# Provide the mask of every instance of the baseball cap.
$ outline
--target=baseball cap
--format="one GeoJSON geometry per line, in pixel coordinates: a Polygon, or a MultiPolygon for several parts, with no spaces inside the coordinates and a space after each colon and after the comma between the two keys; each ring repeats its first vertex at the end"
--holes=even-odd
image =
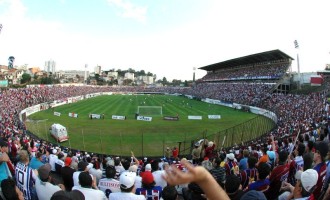
{"type": "Polygon", "coordinates": [[[145,167],[145,171],[151,171],[151,164],[147,164],[145,167]]]}
{"type": "Polygon", "coordinates": [[[323,141],[319,142],[314,143],[314,146],[315,150],[319,151],[321,156],[324,157],[326,157],[329,150],[328,143],[323,141]]]}
{"type": "Polygon", "coordinates": [[[227,153],[227,158],[230,160],[234,160],[235,157],[233,153],[229,153],[228,155],[227,153]]]}
{"type": "Polygon", "coordinates": [[[65,166],[70,166],[70,165],[72,161],[71,157],[66,157],[65,160],[65,166]]]}
{"type": "Polygon", "coordinates": [[[303,187],[307,192],[310,192],[311,190],[316,184],[318,180],[318,174],[316,170],[312,169],[309,169],[301,173],[301,175],[300,180],[303,187]]]}
{"type": "Polygon", "coordinates": [[[48,163],[45,164],[39,167],[38,172],[39,176],[41,180],[45,180],[48,179],[50,171],[51,171],[51,165],[48,163]]]}
{"type": "Polygon", "coordinates": [[[151,172],[150,171],[146,171],[142,173],[141,172],[142,182],[143,183],[148,185],[154,182],[154,178],[151,172]]]}
{"type": "Polygon", "coordinates": [[[88,163],[83,161],[82,161],[78,163],[78,170],[80,171],[84,171],[88,165],[88,163]]]}
{"type": "Polygon", "coordinates": [[[128,172],[126,171],[121,174],[119,179],[120,185],[121,188],[126,189],[130,188],[134,185],[135,181],[136,174],[133,172],[128,172]]]}

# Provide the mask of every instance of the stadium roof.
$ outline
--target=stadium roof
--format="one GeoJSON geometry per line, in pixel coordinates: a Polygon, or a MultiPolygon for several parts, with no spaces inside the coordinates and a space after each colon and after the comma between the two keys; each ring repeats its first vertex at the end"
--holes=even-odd
{"type": "Polygon", "coordinates": [[[257,63],[273,61],[274,60],[289,59],[294,60],[293,58],[281,51],[277,49],[278,50],[275,50],[259,53],[246,56],[229,60],[201,67],[199,69],[210,71],[223,68],[228,68],[237,66],[241,65],[245,65],[257,63]]]}

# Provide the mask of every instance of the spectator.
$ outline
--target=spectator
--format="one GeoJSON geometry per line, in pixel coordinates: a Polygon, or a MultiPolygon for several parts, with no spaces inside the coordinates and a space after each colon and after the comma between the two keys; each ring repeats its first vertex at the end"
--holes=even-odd
{"type": "Polygon", "coordinates": [[[0,198],[4,199],[5,200],[24,200],[24,198],[23,194],[18,188],[14,180],[10,178],[9,178],[1,181],[1,185],[0,198]]]}
{"type": "Polygon", "coordinates": [[[226,177],[225,190],[231,200],[240,200],[240,199],[244,193],[241,188],[240,179],[235,175],[230,175],[226,177]]]}
{"type": "Polygon", "coordinates": [[[79,190],[73,190],[69,192],[68,192],[61,190],[62,191],[57,191],[59,192],[54,193],[50,200],[85,200],[85,196],[84,198],[83,192],[82,194],[79,190]]]}
{"type": "Polygon", "coordinates": [[[159,167],[159,162],[158,160],[154,160],[151,164],[152,174],[154,178],[155,184],[155,186],[160,186],[162,189],[166,187],[167,185],[166,181],[161,177],[165,174],[164,170],[160,170],[159,167]]]}
{"type": "Polygon", "coordinates": [[[209,171],[218,183],[219,184],[222,186],[223,186],[226,180],[226,172],[225,168],[220,166],[221,160],[220,158],[216,157],[217,158],[213,158],[213,169],[209,171]]]}
{"type": "Polygon", "coordinates": [[[273,199],[277,199],[278,195],[278,190],[279,192],[283,181],[287,181],[287,180],[289,173],[289,164],[287,163],[288,155],[287,151],[283,150],[279,153],[279,157],[278,164],[272,171],[269,179],[270,183],[269,188],[265,193],[266,197],[271,200],[273,199]]]}
{"type": "Polygon", "coordinates": [[[35,184],[37,196],[38,196],[38,199],[50,199],[54,193],[61,190],[65,190],[65,189],[64,185],[61,184],[58,186],[50,183],[51,179],[50,175],[51,167],[48,163],[43,165],[38,168],[38,177],[35,184]]]}
{"type": "Polygon", "coordinates": [[[167,186],[165,187],[164,188],[162,194],[162,196],[163,200],[178,200],[178,193],[175,187],[173,186],[167,186]]]}
{"type": "Polygon", "coordinates": [[[38,169],[38,168],[43,165],[45,164],[41,161],[42,159],[42,153],[40,152],[36,152],[35,157],[34,156],[32,157],[30,162],[29,165],[32,169],[38,169]]]}
{"type": "Polygon", "coordinates": [[[194,149],[192,151],[192,156],[193,164],[199,164],[200,162],[201,148],[199,143],[197,141],[194,146],[194,149]]]}
{"type": "Polygon", "coordinates": [[[16,166],[15,171],[15,175],[17,186],[23,193],[24,197],[25,200],[28,200],[35,199],[37,195],[35,191],[35,181],[37,177],[31,167],[29,167],[29,156],[26,150],[21,150],[19,153],[20,159],[16,166]]]}
{"type": "Polygon", "coordinates": [[[325,177],[327,168],[327,166],[325,162],[325,157],[326,157],[329,150],[328,145],[326,142],[322,141],[320,142],[316,142],[315,145],[315,149],[314,158],[313,160],[315,164],[314,169],[318,174],[318,179],[315,190],[314,189],[313,194],[314,198],[318,199],[321,193],[321,190],[323,186],[323,181],[325,177]]]}
{"type": "Polygon", "coordinates": [[[231,174],[235,174],[235,173],[239,172],[239,168],[237,162],[235,161],[235,157],[233,153],[229,153],[228,155],[227,153],[227,162],[225,164],[226,174],[227,176],[231,174]]]}
{"type": "Polygon", "coordinates": [[[250,184],[249,183],[248,190],[255,190],[265,192],[268,190],[270,183],[269,179],[266,177],[269,175],[270,171],[270,167],[267,163],[263,162],[261,162],[258,167],[257,179],[258,180],[254,182],[250,184]]]}
{"type": "Polygon", "coordinates": [[[129,172],[132,172],[136,174],[135,179],[135,188],[141,188],[142,186],[142,180],[141,176],[137,175],[140,173],[137,172],[138,168],[136,165],[132,165],[129,169],[129,172]]]}
{"type": "MultiPolygon", "coordinates": [[[[74,186],[78,186],[80,185],[79,182],[79,174],[82,172],[88,172],[90,167],[92,167],[86,162],[82,161],[78,163],[78,171],[74,172],[73,174],[73,178],[74,186]]],[[[92,175],[91,176],[92,178],[92,175]]]]}
{"type": "Polygon", "coordinates": [[[100,190],[104,192],[107,198],[109,198],[110,193],[119,192],[120,192],[120,184],[118,180],[114,179],[116,172],[115,167],[113,166],[107,166],[106,169],[106,178],[100,179],[98,186],[100,190]]]}
{"type": "Polygon", "coordinates": [[[8,156],[8,144],[4,140],[0,139],[0,146],[1,150],[0,157],[0,181],[5,180],[3,179],[11,178],[12,176],[11,171],[9,169],[8,164],[7,164],[10,160],[8,156]]]}
{"type": "Polygon", "coordinates": [[[156,200],[161,198],[162,190],[163,189],[159,186],[155,186],[155,183],[154,178],[151,172],[150,171],[146,171],[141,173],[142,181],[142,188],[137,188],[136,190],[136,194],[145,196],[147,200],[156,200]]]}
{"type": "Polygon", "coordinates": [[[257,161],[257,160],[254,156],[250,156],[248,159],[248,167],[250,167],[246,170],[240,171],[240,172],[239,176],[241,181],[242,189],[245,190],[248,185],[253,182],[257,180],[257,172],[258,172],[256,168],[255,168],[257,161]]]}
{"type": "Polygon", "coordinates": [[[109,200],[121,200],[125,199],[136,200],[145,200],[146,198],[142,195],[136,195],[135,192],[135,187],[134,182],[135,184],[135,178],[136,174],[131,172],[123,172],[120,176],[120,178],[119,179],[121,192],[114,193],[110,193],[109,198],[109,200]]]}
{"type": "Polygon", "coordinates": [[[72,158],[70,157],[66,157],[64,163],[65,166],[61,168],[61,175],[65,188],[67,191],[71,191],[73,186],[74,186],[73,177],[74,172],[76,172],[75,170],[70,167],[71,166],[72,158]]]}
{"type": "Polygon", "coordinates": [[[71,189],[74,190],[78,190],[84,194],[86,200],[106,200],[107,198],[103,192],[99,190],[98,189],[96,185],[96,179],[93,180],[89,173],[87,172],[81,172],[79,175],[79,180],[80,186],[75,186],[71,189]]]}
{"type": "Polygon", "coordinates": [[[248,161],[249,152],[246,148],[244,151],[243,149],[243,157],[240,161],[239,164],[239,168],[240,170],[244,170],[248,169],[248,164],[247,160],[248,161]]]}

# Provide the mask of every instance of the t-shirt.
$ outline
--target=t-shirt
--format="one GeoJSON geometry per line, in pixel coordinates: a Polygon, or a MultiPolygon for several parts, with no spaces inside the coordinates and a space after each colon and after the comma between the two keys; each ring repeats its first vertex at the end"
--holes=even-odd
{"type": "Polygon", "coordinates": [[[287,181],[287,180],[289,173],[289,168],[290,168],[289,164],[284,164],[286,165],[280,165],[274,168],[269,179],[270,181],[270,186],[267,192],[266,193],[267,199],[275,199],[277,196],[278,198],[278,192],[279,192],[283,181],[287,181]]]}
{"type": "Polygon", "coordinates": [[[118,180],[113,179],[109,178],[102,178],[104,179],[100,179],[98,186],[99,189],[104,192],[107,198],[109,197],[110,193],[119,192],[121,192],[120,188],[120,184],[118,180]]]}
{"type": "Polygon", "coordinates": [[[109,197],[109,200],[146,200],[146,198],[142,195],[137,195],[133,193],[128,193],[121,192],[117,193],[111,193],[109,197]]]}
{"type": "Polygon", "coordinates": [[[316,200],[317,199],[318,199],[321,192],[321,191],[323,184],[323,183],[325,179],[327,165],[323,162],[318,164],[313,168],[318,172],[318,179],[315,190],[314,189],[313,194],[316,200]]]}
{"type": "Polygon", "coordinates": [[[147,200],[160,200],[162,191],[162,188],[159,186],[155,186],[151,189],[148,189],[148,190],[144,188],[137,188],[136,190],[136,194],[140,194],[145,196],[147,200]]]}
{"type": "Polygon", "coordinates": [[[162,189],[167,186],[167,182],[162,178],[162,174],[163,175],[166,173],[162,170],[159,170],[152,172],[152,174],[154,178],[155,184],[156,182],[155,186],[160,186],[162,189]]]}
{"type": "Polygon", "coordinates": [[[57,155],[51,154],[49,156],[49,163],[51,166],[51,171],[56,171],[55,166],[56,159],[57,161],[58,159],[57,155]]]}
{"type": "Polygon", "coordinates": [[[270,183],[269,179],[264,179],[266,180],[259,180],[252,183],[248,186],[248,190],[264,191],[268,189],[270,184],[270,183]]]}
{"type": "Polygon", "coordinates": [[[54,193],[61,190],[61,188],[59,186],[51,184],[52,183],[46,182],[42,182],[38,177],[35,184],[36,190],[36,192],[39,200],[48,199],[50,199],[54,193]]]}
{"type": "Polygon", "coordinates": [[[34,192],[33,194],[33,189],[34,181],[32,177],[33,176],[33,172],[31,167],[20,162],[18,162],[15,169],[15,176],[17,187],[23,192],[24,198],[25,200],[29,200],[33,198],[34,192]]]}
{"type": "MultiPolygon", "coordinates": [[[[81,172],[82,171],[77,171],[73,173],[73,180],[74,186],[80,186],[79,181],[79,176],[81,172]]],[[[92,174],[91,177],[93,178],[92,174]]]]}
{"type": "Polygon", "coordinates": [[[243,190],[249,185],[250,181],[250,178],[252,182],[253,181],[257,180],[257,169],[255,168],[251,168],[253,169],[249,169],[241,171],[240,172],[239,176],[241,181],[242,188],[243,190]]]}
{"type": "Polygon", "coordinates": [[[37,169],[41,166],[45,164],[43,163],[38,159],[36,157],[32,157],[31,162],[30,160],[29,166],[33,169],[37,169]]]}
{"type": "Polygon", "coordinates": [[[74,190],[78,190],[82,192],[85,197],[85,200],[107,200],[107,198],[104,193],[100,190],[98,190],[90,188],[84,188],[80,186],[75,186],[71,189],[74,190]]]}

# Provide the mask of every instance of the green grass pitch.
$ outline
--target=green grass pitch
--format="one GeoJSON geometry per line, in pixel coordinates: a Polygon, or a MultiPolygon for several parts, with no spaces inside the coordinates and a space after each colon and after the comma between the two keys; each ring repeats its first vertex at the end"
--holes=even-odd
{"type": "Polygon", "coordinates": [[[248,113],[217,105],[210,104],[178,96],[166,95],[105,95],[54,108],[39,112],[29,116],[30,121],[25,122],[28,128],[31,132],[40,137],[55,143],[57,142],[49,136],[48,128],[54,123],[58,123],[63,125],[67,128],[70,140],[62,143],[61,145],[81,150],[113,155],[130,155],[130,150],[134,151],[136,156],[158,156],[163,155],[164,148],[168,147],[178,146],[178,142],[185,141],[196,140],[202,138],[202,134],[206,129],[208,135],[224,130],[247,121],[256,117],[255,114],[248,113]],[[162,106],[163,115],[154,115],[151,122],[143,121],[137,121],[135,118],[138,106],[162,106]],[[89,119],[89,113],[105,115],[105,119],[89,119]],[[180,121],[169,121],[163,120],[163,116],[178,116],[180,121]],[[195,115],[202,116],[203,120],[188,120],[188,115],[195,115]],[[126,116],[127,120],[116,120],[110,119],[112,115],[126,116]],[[208,119],[206,115],[221,115],[221,119],[208,119]],[[78,118],[72,118],[67,115],[71,112],[78,113],[78,118]],[[62,113],[60,117],[53,115],[54,111],[62,113]]]}

